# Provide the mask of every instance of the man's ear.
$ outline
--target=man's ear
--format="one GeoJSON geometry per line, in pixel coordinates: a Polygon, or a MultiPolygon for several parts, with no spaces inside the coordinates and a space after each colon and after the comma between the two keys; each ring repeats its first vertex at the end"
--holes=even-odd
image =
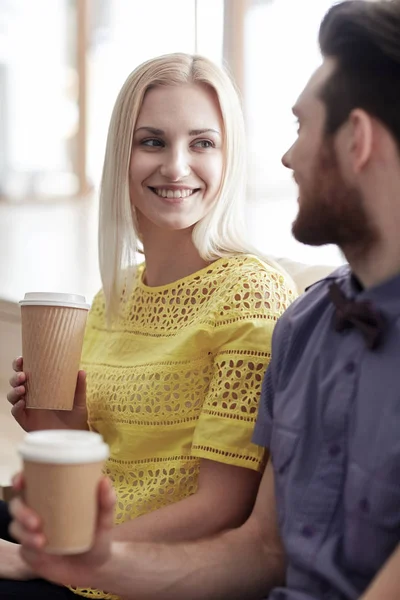
{"type": "Polygon", "coordinates": [[[365,111],[361,109],[354,109],[349,116],[349,145],[351,165],[354,172],[358,173],[363,169],[370,159],[373,147],[373,125],[371,116],[365,111]]]}

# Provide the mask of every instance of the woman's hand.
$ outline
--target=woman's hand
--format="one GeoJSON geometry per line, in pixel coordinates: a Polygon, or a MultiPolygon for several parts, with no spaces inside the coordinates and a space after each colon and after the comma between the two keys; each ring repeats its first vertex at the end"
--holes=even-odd
{"type": "Polygon", "coordinates": [[[7,395],[8,400],[12,406],[11,413],[20,426],[26,431],[32,431],[46,429],[75,429],[84,430],[88,429],[87,420],[86,397],[86,374],[83,370],[78,372],[73,409],[70,411],[66,411],[31,409],[27,409],[25,403],[25,388],[26,376],[23,370],[23,359],[20,357],[13,361],[12,366],[15,373],[9,381],[12,388],[7,395]]]}
{"type": "MultiPolygon", "coordinates": [[[[39,516],[24,503],[21,497],[15,497],[10,503],[9,511],[13,519],[9,529],[11,535],[21,544],[19,553],[27,566],[27,572],[32,572],[37,576],[61,585],[69,585],[79,587],[96,587],[96,574],[111,556],[111,548],[115,501],[115,494],[109,479],[104,477],[100,482],[98,489],[98,510],[97,523],[93,545],[90,551],[81,554],[64,556],[47,554],[45,550],[46,541],[39,516]]],[[[19,492],[23,490],[24,482],[22,474],[14,476],[13,485],[15,490],[19,492]]]]}

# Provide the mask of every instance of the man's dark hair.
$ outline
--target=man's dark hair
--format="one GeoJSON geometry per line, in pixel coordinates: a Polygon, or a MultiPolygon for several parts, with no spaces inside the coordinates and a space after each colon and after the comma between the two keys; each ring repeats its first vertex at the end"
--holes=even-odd
{"type": "Polygon", "coordinates": [[[338,65],[322,89],[321,98],[326,106],[326,134],[334,134],[347,119],[352,110],[358,108],[363,109],[383,123],[394,137],[400,150],[400,0],[379,0],[375,2],[364,0],[347,0],[331,7],[322,22],[319,34],[319,43],[323,56],[336,59],[338,65]]]}

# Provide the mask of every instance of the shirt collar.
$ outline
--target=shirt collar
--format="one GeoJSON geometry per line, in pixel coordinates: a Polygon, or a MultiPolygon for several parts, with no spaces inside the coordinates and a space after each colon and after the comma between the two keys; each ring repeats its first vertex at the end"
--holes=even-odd
{"type": "Polygon", "coordinates": [[[378,309],[388,317],[393,318],[400,316],[400,274],[370,288],[364,289],[351,271],[350,266],[346,265],[333,273],[328,279],[335,279],[346,295],[350,298],[362,301],[370,301],[378,309]]]}

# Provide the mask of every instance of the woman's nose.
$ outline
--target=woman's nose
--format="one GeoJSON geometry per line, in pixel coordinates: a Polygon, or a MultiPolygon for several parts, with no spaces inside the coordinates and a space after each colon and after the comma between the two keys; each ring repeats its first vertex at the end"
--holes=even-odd
{"type": "Polygon", "coordinates": [[[291,163],[291,151],[293,146],[291,146],[284,154],[281,159],[283,166],[289,169],[291,169],[292,168],[291,163]]]}
{"type": "Polygon", "coordinates": [[[161,166],[160,171],[161,175],[171,181],[178,181],[183,178],[190,174],[190,169],[188,157],[185,151],[179,150],[181,151],[174,151],[164,155],[164,160],[161,166]]]}

